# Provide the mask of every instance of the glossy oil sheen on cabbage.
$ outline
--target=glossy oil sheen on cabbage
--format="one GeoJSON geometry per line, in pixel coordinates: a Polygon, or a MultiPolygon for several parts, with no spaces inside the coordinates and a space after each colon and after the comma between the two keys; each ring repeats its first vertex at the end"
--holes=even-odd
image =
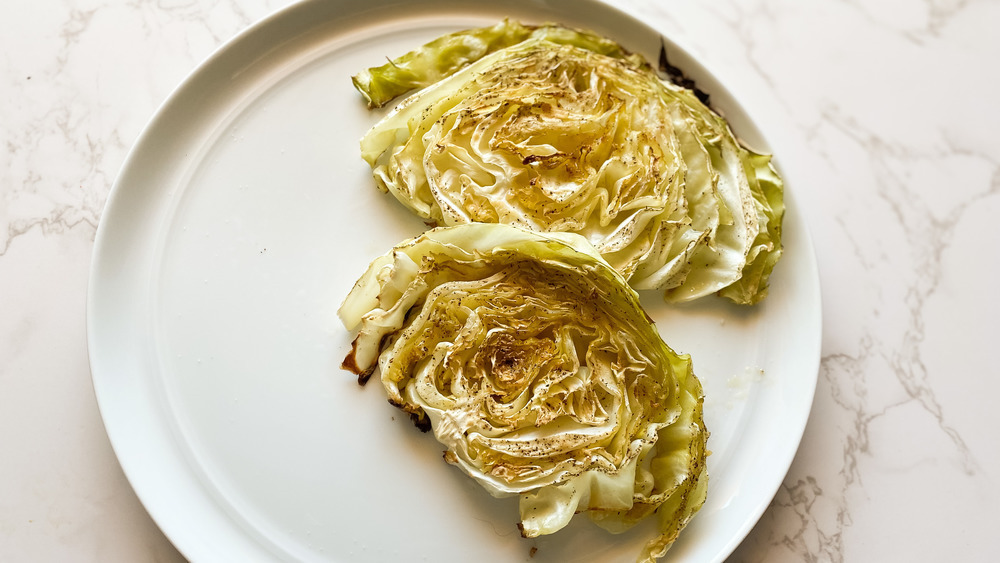
{"type": "Polygon", "coordinates": [[[640,305],[637,294],[581,235],[545,234],[503,224],[472,224],[436,229],[402,243],[372,263],[341,306],[340,315],[348,329],[359,331],[345,365],[366,381],[376,370],[390,402],[408,413],[446,447],[445,458],[498,497],[518,495],[521,533],[529,538],[564,528],[576,512],[586,512],[596,523],[612,531],[623,531],[647,516],[657,519],[659,532],[646,543],[637,559],[647,562],[663,554],[704,502],[707,484],[705,465],[707,432],[702,419],[702,390],[688,357],[676,354],[665,344],[640,305]]]}
{"type": "Polygon", "coordinates": [[[725,120],[700,101],[691,91],[659,77],[645,60],[603,37],[554,25],[531,27],[506,20],[495,26],[447,35],[380,67],[366,70],[355,77],[355,85],[377,106],[412,88],[420,88],[373,127],[361,141],[362,156],[371,166],[377,187],[392,194],[418,216],[439,226],[478,222],[510,224],[545,232],[573,232],[584,236],[636,289],[658,289],[671,301],[686,301],[718,292],[736,303],[754,304],[766,296],[769,275],[781,255],[782,182],[766,155],[757,154],[740,145],[725,120]]]}

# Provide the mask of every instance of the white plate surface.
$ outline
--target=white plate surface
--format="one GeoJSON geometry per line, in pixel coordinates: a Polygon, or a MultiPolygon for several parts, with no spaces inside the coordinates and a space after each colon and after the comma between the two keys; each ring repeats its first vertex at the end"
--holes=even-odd
{"type": "MultiPolygon", "coordinates": [[[[360,388],[352,375],[338,368],[351,339],[336,318],[336,308],[369,261],[425,227],[390,197],[376,191],[357,142],[382,112],[368,112],[348,77],[448,31],[493,23],[505,16],[528,22],[556,21],[601,32],[656,61],[661,36],[639,22],[595,1],[515,0],[509,3],[369,0],[315,1],[299,3],[262,21],[224,46],[185,81],[155,116],[134,147],[112,191],[97,237],[89,297],[88,323],[93,381],[107,432],[132,486],[161,529],[193,561],[631,561],[649,529],[612,536],[580,517],[555,536],[525,541],[515,529],[516,499],[494,499],[441,458],[441,447],[389,405],[378,385],[360,388]]],[[[709,501],[668,555],[668,560],[717,561],[724,559],[750,530],[774,494],[795,454],[811,405],[817,375],[820,339],[820,303],[815,258],[788,184],[785,257],[776,270],[769,299],[756,309],[737,308],[712,298],[684,307],[666,307],[655,294],[643,299],[666,341],[676,350],[691,354],[706,390],[706,420],[712,432],[709,501]]],[[[737,134],[757,149],[767,150],[766,138],[719,82],[669,40],[672,61],[693,77],[731,121],[737,134]]]]}

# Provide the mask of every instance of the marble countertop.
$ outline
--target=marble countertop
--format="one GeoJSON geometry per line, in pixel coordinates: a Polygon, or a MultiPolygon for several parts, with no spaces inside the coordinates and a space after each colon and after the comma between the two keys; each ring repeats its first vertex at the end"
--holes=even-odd
{"type": "MultiPolygon", "coordinates": [[[[1000,389],[989,350],[1000,336],[1000,251],[1000,222],[990,218],[1000,211],[1000,34],[1000,0],[718,0],[614,0],[687,48],[781,132],[782,160],[798,180],[795,197],[814,238],[823,292],[823,346],[816,397],[800,449],[774,500],[731,561],[986,561],[1000,559],[1000,549],[992,536],[1000,523],[1000,410],[992,404],[1000,389]]],[[[182,561],[145,511],[126,480],[107,439],[91,386],[86,333],[86,296],[92,248],[106,198],[128,150],[161,101],[214,48],[288,0],[117,2],[102,0],[43,0],[0,7],[0,134],[4,147],[0,175],[0,559],[7,561],[182,561]]]]}

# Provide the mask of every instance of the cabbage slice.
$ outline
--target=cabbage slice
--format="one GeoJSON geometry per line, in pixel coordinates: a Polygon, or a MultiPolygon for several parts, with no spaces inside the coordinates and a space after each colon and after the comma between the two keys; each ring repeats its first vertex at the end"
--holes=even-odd
{"type": "Polygon", "coordinates": [[[471,224],[433,229],[401,244],[371,263],[338,310],[345,327],[359,332],[344,363],[364,383],[377,369],[390,402],[411,415],[419,427],[429,428],[446,448],[445,459],[476,480],[495,497],[520,496],[520,530],[526,538],[552,533],[564,527],[576,512],[587,512],[596,523],[612,531],[622,531],[655,512],[660,532],[645,545],[639,559],[648,562],[662,555],[706,500],[706,431],[702,416],[703,394],[688,357],[677,354],[666,345],[639,303],[638,295],[583,237],[570,233],[541,233],[504,224],[471,224]]]}
{"type": "Polygon", "coordinates": [[[439,226],[478,222],[510,224],[545,232],[574,232],[583,236],[637,289],[660,289],[668,301],[686,301],[718,292],[736,303],[754,304],[766,295],[769,275],[781,254],[782,182],[766,155],[755,154],[740,145],[724,119],[703,104],[691,91],[661,79],[641,57],[598,35],[553,25],[530,27],[506,20],[496,26],[451,34],[354,78],[356,87],[376,105],[413,88],[422,88],[396,107],[367,133],[361,141],[361,156],[371,165],[377,188],[391,194],[421,218],[439,226]]]}

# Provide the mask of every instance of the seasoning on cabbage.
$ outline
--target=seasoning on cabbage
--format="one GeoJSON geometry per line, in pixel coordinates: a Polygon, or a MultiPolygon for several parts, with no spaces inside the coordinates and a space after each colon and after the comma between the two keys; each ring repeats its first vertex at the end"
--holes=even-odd
{"type": "Polygon", "coordinates": [[[780,256],[783,184],[768,157],[742,147],[724,119],[701,102],[692,91],[662,79],[642,57],[599,35],[554,25],[534,27],[504,20],[496,26],[446,35],[414,51],[354,77],[355,85],[375,107],[414,88],[421,88],[379,121],[361,140],[362,157],[371,165],[377,188],[390,193],[422,219],[440,226],[477,222],[510,224],[545,232],[574,232],[583,236],[637,289],[660,289],[669,301],[685,301],[715,293],[741,304],[755,304],[766,296],[769,276],[780,256]]]}
{"type": "Polygon", "coordinates": [[[644,546],[638,560],[649,561],[662,556],[705,501],[707,432],[703,420],[703,394],[688,357],[677,354],[666,345],[639,303],[638,295],[583,237],[569,233],[541,233],[503,224],[471,224],[433,229],[396,247],[371,263],[338,310],[346,328],[359,331],[344,365],[364,384],[377,369],[390,402],[407,413],[446,447],[445,459],[476,480],[495,497],[519,495],[520,529],[525,538],[548,534],[563,528],[576,512],[585,512],[604,528],[618,533],[650,515],[658,520],[660,533],[644,546]]]}

